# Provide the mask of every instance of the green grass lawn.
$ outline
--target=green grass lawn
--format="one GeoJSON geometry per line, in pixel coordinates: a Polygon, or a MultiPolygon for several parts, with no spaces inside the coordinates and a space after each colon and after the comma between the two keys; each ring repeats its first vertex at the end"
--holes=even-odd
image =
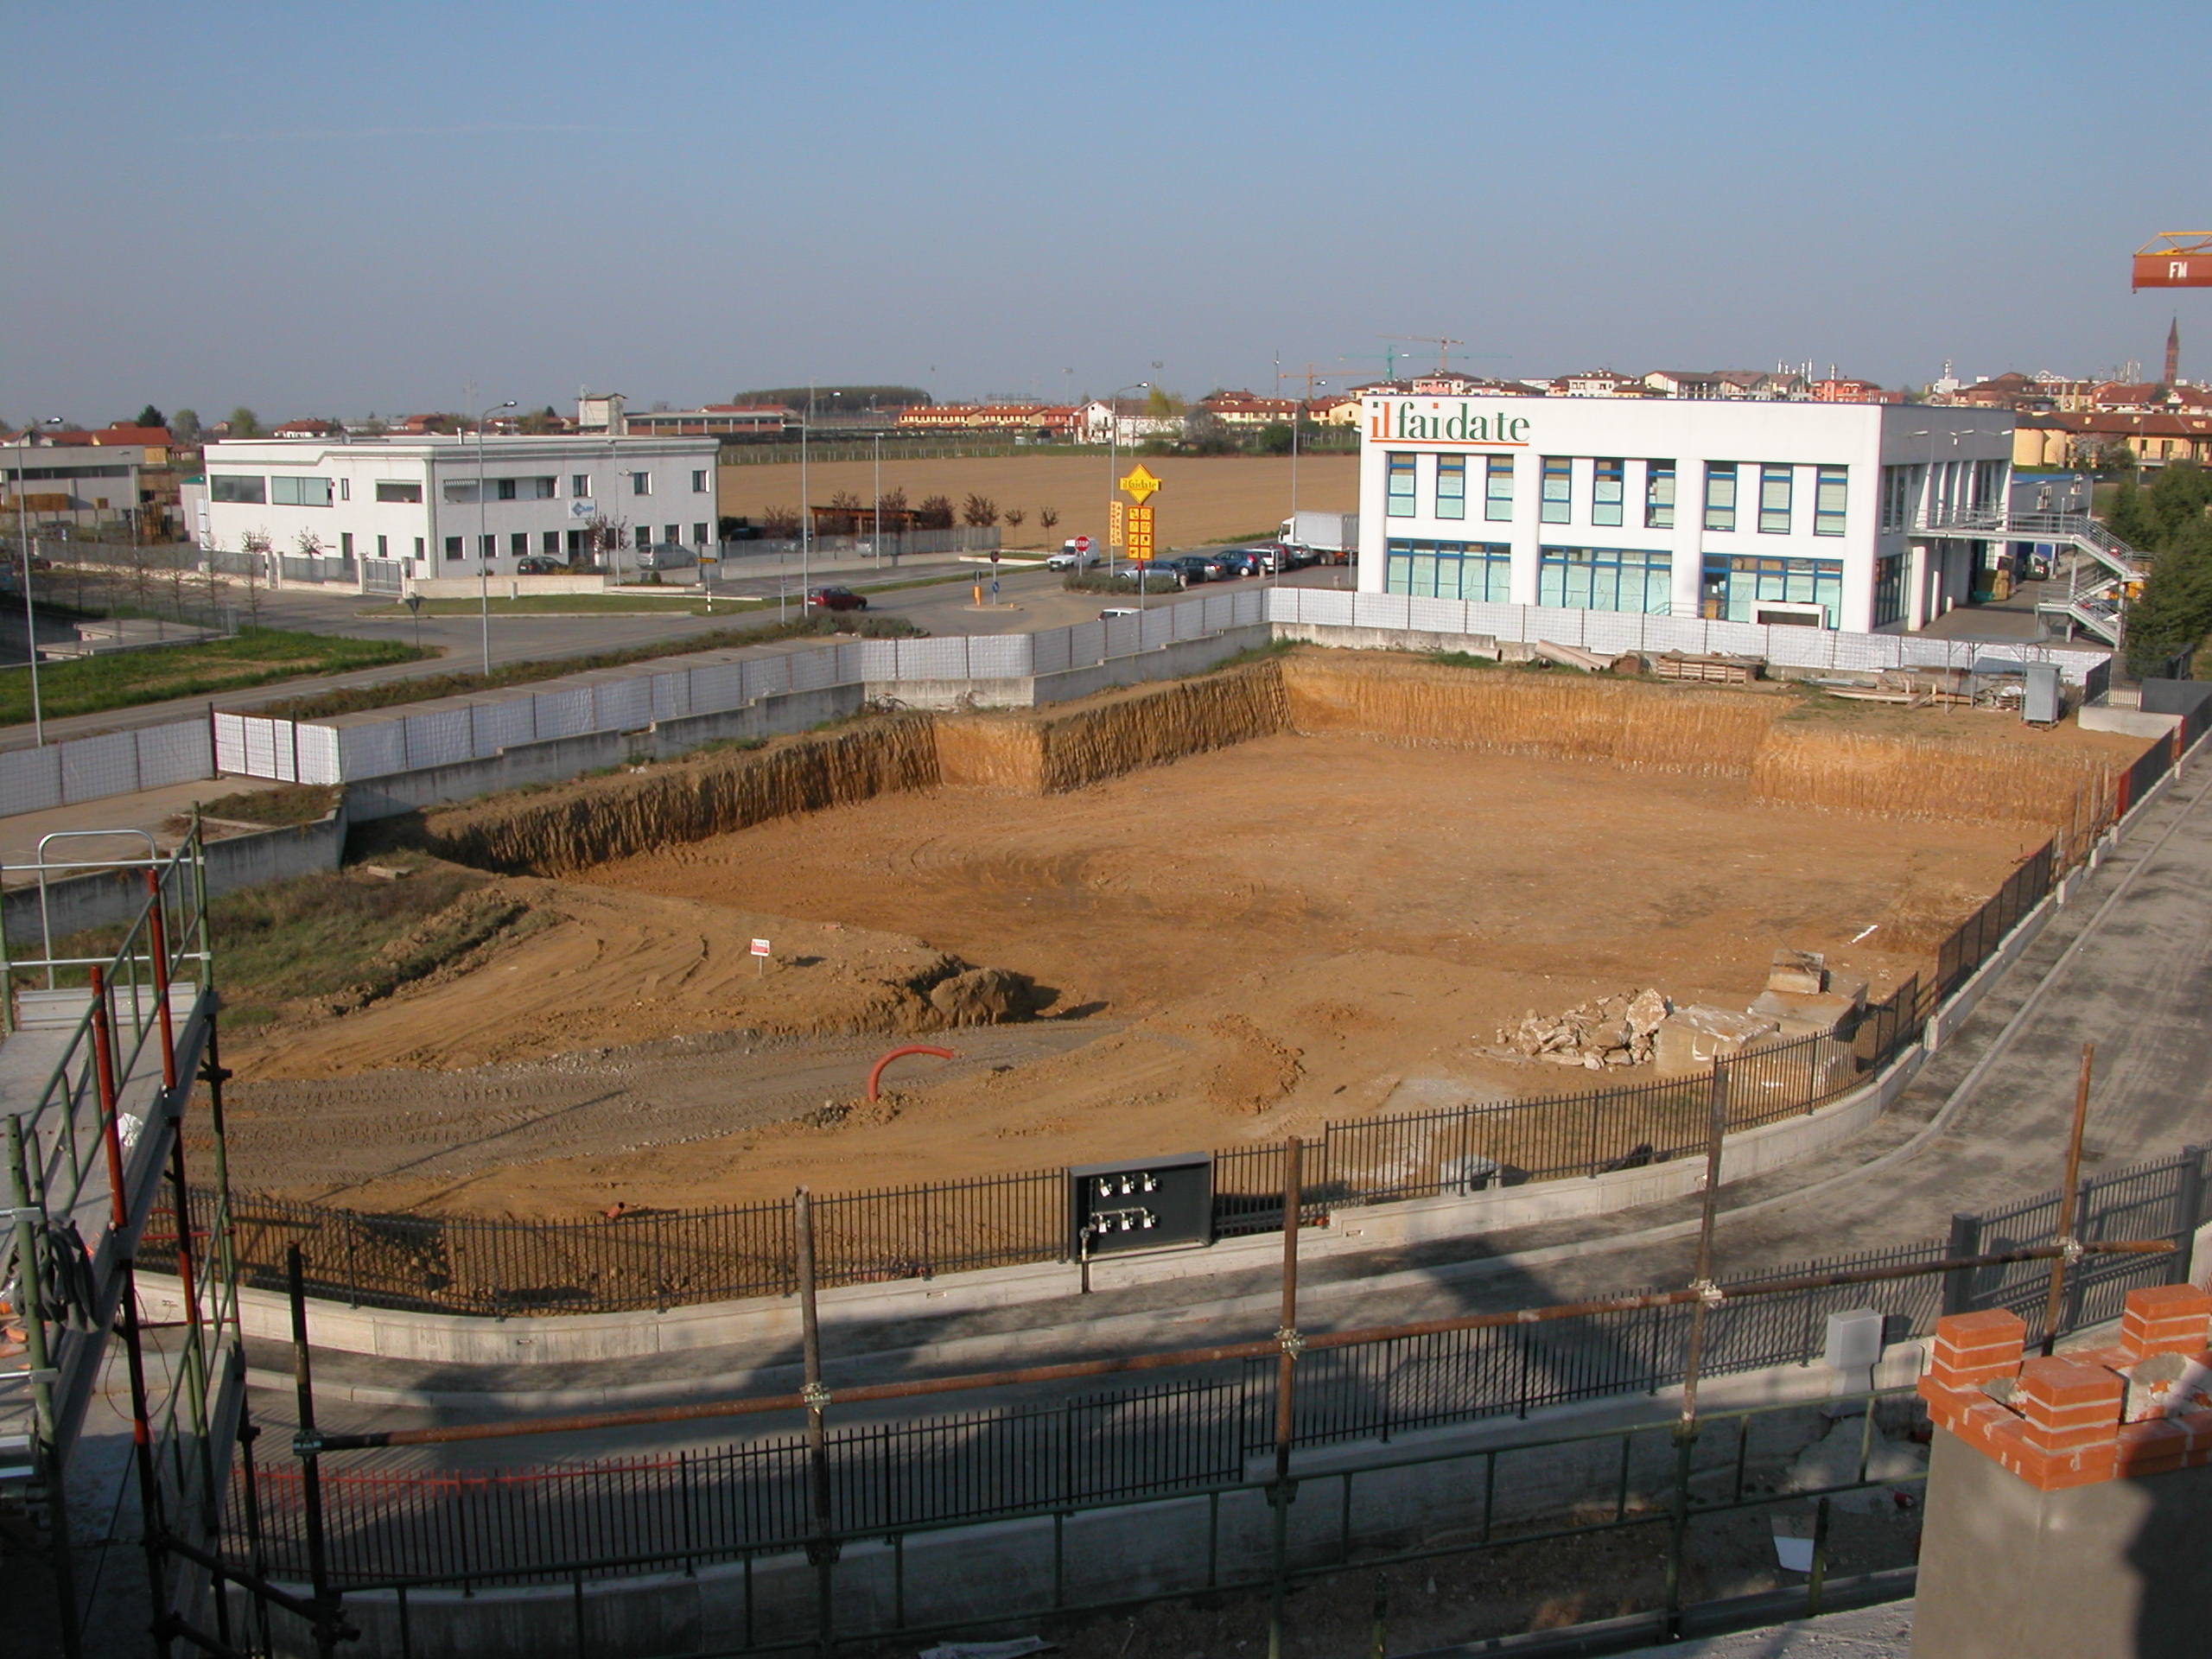
{"type": "MultiPolygon", "coordinates": [[[[433,657],[438,653],[396,640],[372,640],[246,626],[232,638],[41,664],[38,682],[42,713],[48,720],[254,686],[303,676],[334,673],[433,657]]],[[[0,670],[0,725],[22,724],[31,720],[30,671],[21,666],[0,670]]]]}

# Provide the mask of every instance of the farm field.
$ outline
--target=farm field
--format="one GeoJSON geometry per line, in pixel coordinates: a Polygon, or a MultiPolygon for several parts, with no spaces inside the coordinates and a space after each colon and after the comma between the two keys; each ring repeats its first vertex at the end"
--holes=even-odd
{"type": "MultiPolygon", "coordinates": [[[[1919,759],[1933,800],[1946,753],[1967,763],[1943,787],[1960,801],[1976,776],[1997,790],[1973,819],[1905,816],[1890,744],[1925,741],[1896,709],[1778,721],[1789,698],[1430,671],[1387,664],[1286,671],[1294,725],[1159,766],[1097,760],[1112,745],[1188,718],[1210,683],[1118,693],[1052,720],[1064,749],[1116,773],[1041,794],[977,758],[1032,729],[1016,716],[945,722],[933,740],[950,778],[620,856],[584,855],[593,823],[638,822],[652,779],[599,779],[449,816],[511,836],[492,866],[530,868],[532,835],[552,862],[492,884],[531,924],[391,998],[336,1018],[300,1009],[245,1042],[231,1116],[233,1175],[245,1187],[360,1207],[555,1218],[625,1205],[677,1208],[1012,1173],[1100,1158],[1268,1141],[1339,1121],[1585,1086],[1588,1074],[1485,1053],[1506,1022],[1649,985],[1677,1001],[1745,1007],[1778,946],[1819,950],[1880,994],[1921,969],[1942,938],[2054,831],[2051,817],[2011,809],[2000,791],[2040,766],[2036,798],[2140,747],[2085,734],[2022,740],[2013,721],[1923,723],[1951,744],[1919,759]],[[1598,734],[1704,721],[1708,747],[1735,741],[1739,759],[1697,769],[1456,748],[1417,736],[1418,713],[1486,696],[1500,734],[1518,717],[1570,741],[1576,706],[1598,734]],[[1030,976],[1042,1004],[1034,1020],[945,1030],[912,988],[944,976],[949,960],[1030,976]],[[868,1064],[919,1035],[958,1056],[900,1062],[880,1103],[864,1099],[868,1064]],[[1776,791],[1861,791],[1899,817],[1804,804],[1776,791]]],[[[817,742],[816,766],[850,775],[868,734],[817,742]]],[[[912,720],[885,735],[916,753],[912,720]]]]}
{"type": "MultiPolygon", "coordinates": [[[[1106,455],[1043,455],[883,461],[883,491],[905,490],[910,505],[941,493],[958,505],[972,492],[1028,515],[1023,527],[1004,531],[1007,548],[1058,546],[1061,540],[1081,534],[1103,538],[1109,467],[1106,455]],[[1057,510],[1060,522],[1048,531],[1037,522],[1040,507],[1057,510]]],[[[1154,501],[1159,543],[1179,547],[1270,533],[1290,512],[1291,463],[1287,457],[1143,457],[1124,453],[1118,465],[1123,474],[1140,459],[1164,484],[1154,501]]],[[[796,464],[728,466],[718,468],[718,512],[756,520],[769,508],[799,506],[799,468],[796,464]]],[[[1303,508],[1357,508],[1357,458],[1335,454],[1300,458],[1298,501],[1303,508]]],[[[825,505],[841,491],[865,501],[873,499],[874,474],[871,462],[817,463],[809,469],[809,486],[816,505],[825,505]]]]}

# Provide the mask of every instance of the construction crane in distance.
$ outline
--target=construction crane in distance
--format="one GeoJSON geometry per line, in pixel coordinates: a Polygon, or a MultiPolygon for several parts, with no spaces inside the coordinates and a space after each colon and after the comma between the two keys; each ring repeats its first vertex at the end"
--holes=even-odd
{"type": "Polygon", "coordinates": [[[2164,232],[2137,251],[2133,256],[2132,289],[2177,287],[2212,287],[2212,232],[2164,232]]]}
{"type": "Polygon", "coordinates": [[[1450,346],[1466,344],[1465,340],[1446,337],[1395,336],[1377,336],[1382,340],[1434,346],[1439,349],[1437,373],[1447,372],[1449,359],[1453,357],[1469,359],[1478,358],[1502,359],[1509,354],[1452,353],[1450,346]]]}

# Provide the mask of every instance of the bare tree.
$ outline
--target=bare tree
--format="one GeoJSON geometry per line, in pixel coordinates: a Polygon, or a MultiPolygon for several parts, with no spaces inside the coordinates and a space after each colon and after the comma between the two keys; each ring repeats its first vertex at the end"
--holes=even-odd
{"type": "Polygon", "coordinates": [[[909,502],[904,487],[897,487],[879,497],[877,505],[887,516],[893,516],[905,513],[909,502]]]}
{"type": "Polygon", "coordinates": [[[1009,531],[1018,531],[1027,517],[1025,511],[1018,509],[1007,509],[1003,515],[1003,522],[1009,531]]]}
{"type": "Polygon", "coordinates": [[[1039,522],[1041,529],[1047,533],[1055,529],[1060,521],[1060,515],[1055,507],[1041,507],[1039,511],[1039,522]]]}
{"type": "Polygon", "coordinates": [[[794,506],[777,505],[763,509],[760,522],[764,533],[768,538],[779,540],[797,538],[799,527],[799,512],[794,506]]]}
{"type": "Polygon", "coordinates": [[[257,530],[245,534],[241,539],[241,550],[245,556],[243,576],[246,593],[246,607],[249,626],[260,627],[260,609],[264,561],[271,556],[272,541],[265,531],[257,530]]]}

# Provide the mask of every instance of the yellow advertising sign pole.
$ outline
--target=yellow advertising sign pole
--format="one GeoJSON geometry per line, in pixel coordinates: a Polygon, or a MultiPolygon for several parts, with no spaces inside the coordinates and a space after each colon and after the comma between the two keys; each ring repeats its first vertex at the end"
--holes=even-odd
{"type": "Polygon", "coordinates": [[[1141,463],[1118,480],[1120,488],[1135,499],[1136,504],[1124,510],[1117,500],[1115,504],[1113,520],[1117,537],[1136,568],[1140,610],[1144,609],[1150,566],[1154,552],[1154,510],[1148,501],[1162,487],[1160,480],[1141,463]]]}

